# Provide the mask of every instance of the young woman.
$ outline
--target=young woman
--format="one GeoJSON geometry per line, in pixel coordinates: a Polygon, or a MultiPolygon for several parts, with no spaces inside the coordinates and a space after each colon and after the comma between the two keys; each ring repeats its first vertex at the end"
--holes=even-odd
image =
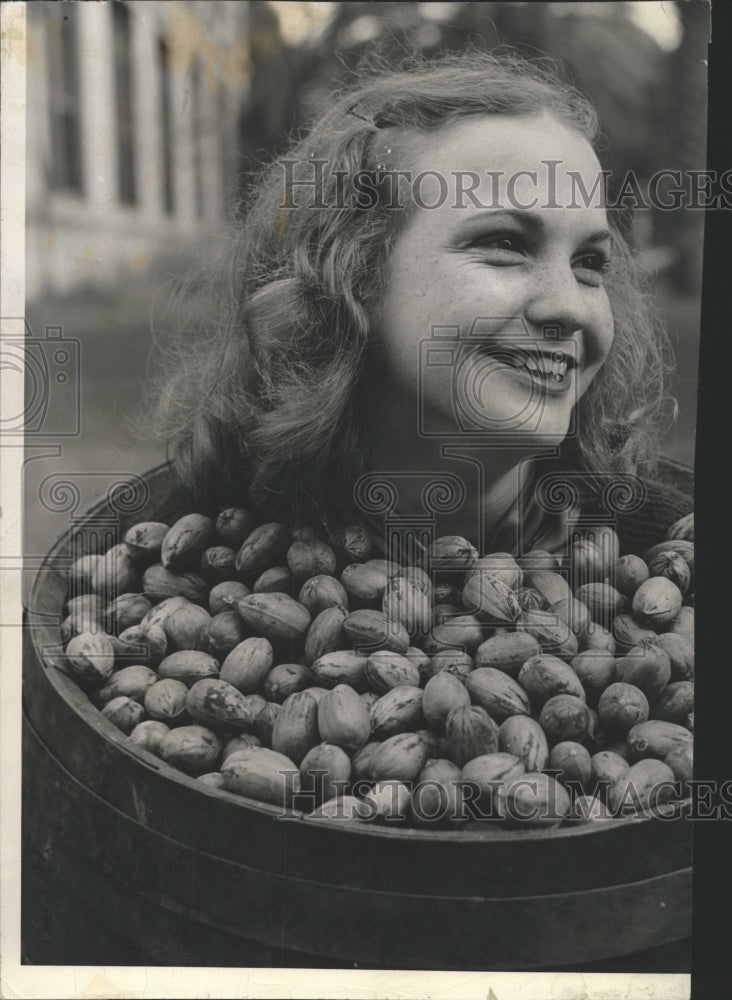
{"type": "Polygon", "coordinates": [[[580,516],[615,525],[624,551],[641,551],[692,506],[688,497],[653,482],[662,407],[666,341],[645,299],[634,258],[603,203],[596,114],[584,97],[532,63],[473,53],[423,64],[410,70],[372,75],[333,104],[288,154],[264,171],[236,228],[226,278],[228,314],[182,354],[160,395],[159,415],[179,473],[205,505],[255,504],[275,518],[320,524],[325,528],[361,518],[378,544],[388,521],[423,518],[433,535],[456,534],[472,540],[482,552],[565,548],[570,527],[580,516]]]}

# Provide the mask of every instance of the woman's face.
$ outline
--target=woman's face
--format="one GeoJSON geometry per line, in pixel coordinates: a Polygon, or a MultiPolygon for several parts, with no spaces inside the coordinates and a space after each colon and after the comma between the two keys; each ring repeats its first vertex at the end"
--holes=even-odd
{"type": "MultiPolygon", "coordinates": [[[[597,181],[601,166],[586,139],[547,115],[530,117],[491,116],[471,118],[410,141],[407,155],[413,178],[427,170],[419,189],[422,205],[415,205],[386,265],[386,293],[373,320],[377,352],[376,386],[418,404],[420,433],[443,435],[469,433],[505,435],[535,444],[557,444],[569,432],[573,407],[597,374],[613,342],[613,321],[602,274],[612,243],[597,181]],[[583,201],[582,190],[596,193],[589,206],[583,201]]],[[[405,151],[394,150],[403,163],[405,151]]]]}

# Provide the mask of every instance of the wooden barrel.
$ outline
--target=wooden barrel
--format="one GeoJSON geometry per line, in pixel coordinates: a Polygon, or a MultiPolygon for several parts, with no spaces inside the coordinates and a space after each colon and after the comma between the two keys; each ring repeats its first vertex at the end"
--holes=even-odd
{"type": "MultiPolygon", "coordinates": [[[[51,550],[35,580],[26,615],[24,670],[24,838],[27,846],[62,883],[70,900],[108,932],[124,955],[142,955],[148,964],[215,966],[282,965],[433,969],[510,970],[620,967],[642,969],[629,958],[688,940],[691,922],[691,823],[684,819],[641,818],[543,831],[506,831],[484,824],[462,831],[437,832],[280,816],[278,809],[205,786],[135,746],[97,711],[62,667],[60,629],[69,561],[79,550],[72,531],[51,550]]],[[[138,520],[171,520],[186,510],[186,499],[173,493],[169,471],[164,466],[148,476],[149,499],[131,513],[115,511],[108,500],[94,508],[74,532],[92,532],[120,513],[120,531],[138,520]]],[[[86,961],[97,965],[103,958],[90,954],[86,961]]],[[[683,971],[677,966],[646,971],[683,971]]]]}

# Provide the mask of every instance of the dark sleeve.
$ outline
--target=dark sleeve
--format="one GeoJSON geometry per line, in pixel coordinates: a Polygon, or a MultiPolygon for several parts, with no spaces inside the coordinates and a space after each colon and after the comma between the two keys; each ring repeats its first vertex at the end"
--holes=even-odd
{"type": "Polygon", "coordinates": [[[645,480],[647,495],[639,509],[629,514],[617,516],[617,531],[620,538],[621,554],[632,553],[641,555],[651,546],[663,540],[670,526],[677,520],[693,510],[693,500],[689,495],[670,485],[657,480],[645,480]]]}

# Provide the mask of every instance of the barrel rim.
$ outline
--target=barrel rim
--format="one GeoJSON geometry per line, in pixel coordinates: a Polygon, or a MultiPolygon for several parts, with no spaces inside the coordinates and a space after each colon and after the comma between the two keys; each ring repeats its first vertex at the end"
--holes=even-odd
{"type": "MultiPolygon", "coordinates": [[[[648,913],[643,923],[651,947],[688,937],[692,871],[686,866],[625,882],[546,892],[502,895],[429,891],[394,890],[394,886],[353,886],[321,879],[328,866],[316,869],[316,878],[293,875],[292,870],[269,872],[193,849],[206,883],[217,887],[213,909],[198,894],[186,895],[187,880],[175,874],[190,867],[192,846],[184,843],[163,844],[168,838],[157,838],[171,864],[162,865],[162,881],[153,895],[146,880],[151,868],[136,863],[142,845],[145,857],[161,857],[160,850],[151,850],[150,831],[128,814],[115,819],[107,801],[83,784],[48,752],[31,726],[23,729],[35,751],[43,754],[43,768],[53,771],[40,779],[49,798],[47,809],[61,793],[60,813],[66,813],[65,820],[52,808],[44,823],[29,826],[28,835],[36,850],[61,850],[62,868],[75,856],[83,867],[85,884],[104,885],[105,893],[91,893],[91,901],[101,917],[109,912],[109,889],[117,906],[120,891],[142,901],[144,918],[159,931],[156,915],[149,919],[145,911],[151,906],[200,927],[253,939],[265,945],[281,943],[284,926],[287,946],[303,952],[373,961],[376,955],[392,954],[388,940],[378,934],[362,937],[358,928],[380,923],[383,915],[397,906],[402,915],[425,916],[425,904],[450,926],[456,915],[470,913],[499,935],[498,953],[492,936],[494,954],[504,954],[500,968],[524,967],[524,957],[504,960],[522,939],[510,930],[518,909],[540,932],[541,965],[552,965],[560,947],[566,947],[566,926],[538,918],[537,913],[559,907],[578,932],[570,937],[575,962],[636,953],[638,944],[632,927],[625,927],[625,939],[619,952],[617,937],[605,938],[600,950],[592,932],[598,910],[619,916],[635,898],[648,913]],[[267,911],[268,922],[246,921],[241,910],[231,911],[239,895],[223,891],[239,867],[256,881],[241,883],[267,911]],[[106,838],[88,839],[94,826],[87,820],[101,810],[114,850],[105,850],[106,838]],[[346,905],[354,918],[348,922],[349,939],[330,932],[346,905]],[[649,899],[665,904],[674,899],[662,927],[650,919],[654,905],[649,899]],[[68,807],[67,787],[83,797],[84,808],[68,807]],[[126,848],[121,868],[112,862],[122,845],[126,848]],[[303,920],[305,911],[318,914],[315,920],[303,920]],[[285,897],[282,892],[283,878],[289,887],[285,897]],[[356,898],[364,905],[354,908],[356,898]]],[[[426,950],[415,940],[414,931],[420,934],[421,920],[406,920],[413,933],[404,943],[419,959],[398,966],[466,968],[477,954],[463,936],[459,963],[451,936],[440,935],[441,959],[436,962],[434,943],[426,950]]],[[[78,884],[80,867],[77,863],[66,884],[72,892],[78,884]]],[[[181,964],[199,964],[199,955],[186,955],[181,964]]],[[[496,966],[483,960],[475,969],[496,966]]],[[[476,923],[470,929],[476,942],[476,923]]],[[[562,964],[570,960],[565,953],[562,964]]]]}

